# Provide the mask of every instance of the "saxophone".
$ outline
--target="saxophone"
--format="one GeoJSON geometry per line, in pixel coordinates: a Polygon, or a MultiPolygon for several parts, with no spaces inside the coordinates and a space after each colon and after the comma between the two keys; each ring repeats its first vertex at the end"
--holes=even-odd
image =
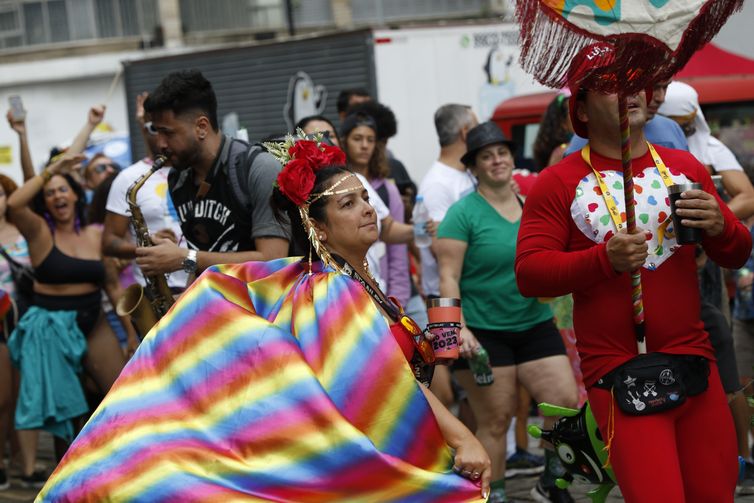
{"type": "MultiPolygon", "coordinates": [[[[117,303],[116,311],[119,316],[129,316],[143,338],[159,319],[163,317],[175,302],[164,274],[154,276],[145,276],[146,287],[142,287],[138,282],[128,287],[117,303]]],[[[145,220],[141,211],[136,202],[137,193],[151,175],[163,167],[167,160],[165,156],[157,155],[149,171],[140,176],[128,189],[126,197],[131,215],[131,221],[136,237],[136,243],[138,247],[146,247],[153,246],[145,220]]]]}

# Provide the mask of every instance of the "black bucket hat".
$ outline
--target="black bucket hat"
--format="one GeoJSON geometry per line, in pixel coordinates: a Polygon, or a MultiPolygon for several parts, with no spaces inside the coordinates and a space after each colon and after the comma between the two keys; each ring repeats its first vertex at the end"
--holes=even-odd
{"type": "Polygon", "coordinates": [[[511,153],[515,152],[516,144],[506,138],[504,134],[498,126],[493,122],[489,121],[480,124],[473,128],[468,132],[466,140],[467,152],[462,156],[461,161],[465,166],[474,166],[476,154],[482,149],[490,145],[499,144],[505,144],[511,151],[511,153]]]}

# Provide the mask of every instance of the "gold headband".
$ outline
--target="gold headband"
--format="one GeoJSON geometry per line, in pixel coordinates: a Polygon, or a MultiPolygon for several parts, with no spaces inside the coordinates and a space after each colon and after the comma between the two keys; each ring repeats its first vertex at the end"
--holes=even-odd
{"type": "Polygon", "coordinates": [[[349,189],[342,189],[337,191],[333,190],[350,178],[356,176],[352,173],[348,173],[342,177],[332,185],[326,189],[322,192],[313,194],[310,195],[310,200],[308,203],[309,206],[321,198],[327,196],[331,196],[343,194],[355,191],[360,189],[358,187],[354,187],[349,189]]]}

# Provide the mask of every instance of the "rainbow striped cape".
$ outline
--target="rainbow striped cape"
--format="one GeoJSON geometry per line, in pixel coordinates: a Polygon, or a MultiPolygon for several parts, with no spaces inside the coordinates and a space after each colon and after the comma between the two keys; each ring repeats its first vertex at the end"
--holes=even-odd
{"type": "Polygon", "coordinates": [[[107,396],[86,425],[38,497],[38,501],[70,502],[95,501],[288,501],[299,502],[362,501],[403,501],[420,502],[481,501],[479,487],[451,472],[452,457],[430,409],[402,353],[368,294],[354,280],[329,270],[306,274],[298,259],[283,259],[271,262],[217,266],[206,271],[148,335],[107,396]]]}

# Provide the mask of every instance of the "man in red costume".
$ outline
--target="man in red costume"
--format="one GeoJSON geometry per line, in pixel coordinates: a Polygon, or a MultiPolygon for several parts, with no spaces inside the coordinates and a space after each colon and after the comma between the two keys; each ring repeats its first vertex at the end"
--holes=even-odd
{"type": "Polygon", "coordinates": [[[676,207],[684,225],[702,230],[702,245],[709,256],[723,267],[740,268],[751,252],[751,236],[719,198],[705,167],[687,152],[648,145],[643,133],[648,99],[645,92],[628,97],[628,107],[638,233],[625,233],[625,210],[617,95],[588,91],[598,79],[611,77],[605,71],[615,58],[610,45],[596,43],[582,51],[573,61],[568,81],[572,92],[571,117],[576,133],[589,139],[588,148],[543,171],[525,203],[517,248],[516,273],[520,292],[526,296],[553,297],[573,293],[575,331],[590,403],[610,455],[611,462],[626,502],[732,502],[737,478],[736,441],[733,423],[715,364],[714,353],[699,316],[700,304],[693,245],[678,245],[672,223],[667,185],[700,182],[703,190],[686,190],[676,207]],[[639,389],[630,378],[624,385],[632,399],[620,404],[614,370],[638,355],[631,298],[631,270],[641,269],[648,353],[668,353],[683,369],[688,361],[703,365],[705,372],[686,372],[689,380],[702,378],[702,391],[694,390],[681,404],[645,416],[655,392],[651,380],[639,389]],[[608,208],[616,208],[619,216],[613,221],[608,208]]]}

